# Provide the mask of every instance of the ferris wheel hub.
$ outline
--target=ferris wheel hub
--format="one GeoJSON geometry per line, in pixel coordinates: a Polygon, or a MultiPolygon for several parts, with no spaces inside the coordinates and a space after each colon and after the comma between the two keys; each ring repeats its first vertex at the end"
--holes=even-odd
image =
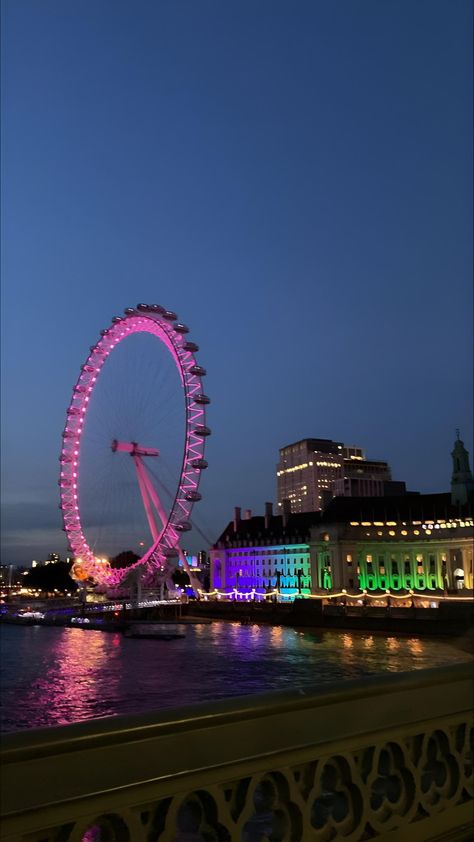
{"type": "Polygon", "coordinates": [[[125,442],[114,439],[111,445],[112,452],[126,452],[133,456],[159,456],[160,454],[158,449],[145,447],[135,442],[125,442]]]}

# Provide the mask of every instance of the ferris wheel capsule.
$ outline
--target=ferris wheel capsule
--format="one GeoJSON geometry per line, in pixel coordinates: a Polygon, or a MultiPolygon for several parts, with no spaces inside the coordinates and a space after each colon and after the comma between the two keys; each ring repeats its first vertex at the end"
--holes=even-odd
{"type": "Polygon", "coordinates": [[[193,459],[190,464],[194,469],[199,470],[203,470],[207,469],[208,465],[208,463],[205,459],[199,458],[197,459],[193,459]]]}
{"type": "Polygon", "coordinates": [[[204,425],[199,425],[195,427],[193,432],[196,436],[205,437],[210,436],[211,432],[210,428],[204,425]]]}
{"type": "Polygon", "coordinates": [[[175,528],[179,531],[181,532],[190,531],[192,528],[192,524],[186,521],[182,521],[182,522],[177,523],[175,528]]]}
{"type": "Polygon", "coordinates": [[[201,366],[197,364],[193,364],[189,369],[190,373],[191,373],[199,377],[205,376],[207,372],[206,373],[206,369],[201,366]]]}
{"type": "Polygon", "coordinates": [[[194,502],[198,502],[202,500],[202,496],[199,492],[195,491],[189,491],[184,494],[184,498],[187,500],[194,502]]]}

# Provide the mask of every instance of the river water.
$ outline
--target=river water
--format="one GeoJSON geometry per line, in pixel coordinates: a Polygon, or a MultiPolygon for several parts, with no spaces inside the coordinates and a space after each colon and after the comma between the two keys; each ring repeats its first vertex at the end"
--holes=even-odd
{"type": "Polygon", "coordinates": [[[209,625],[189,625],[183,628],[186,637],[170,641],[127,639],[120,634],[71,628],[3,625],[1,629],[0,683],[2,694],[1,730],[8,731],[70,723],[112,715],[137,713],[239,695],[323,686],[328,683],[391,671],[408,671],[468,660],[470,656],[443,640],[400,637],[333,631],[302,632],[289,628],[215,622],[209,625]]]}

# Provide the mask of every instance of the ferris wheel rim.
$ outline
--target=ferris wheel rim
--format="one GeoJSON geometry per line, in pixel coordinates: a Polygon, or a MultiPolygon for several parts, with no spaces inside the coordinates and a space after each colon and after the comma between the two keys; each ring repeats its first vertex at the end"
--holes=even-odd
{"type": "Polygon", "coordinates": [[[189,328],[177,320],[177,314],[158,305],[139,304],[136,308],[126,308],[123,316],[114,317],[109,328],[101,330],[99,340],[92,346],[75,384],[66,414],[66,422],[62,437],[59,484],[63,526],[71,551],[98,580],[106,578],[84,533],[79,496],[79,487],[82,437],[90,399],[95,389],[104,364],[114,348],[130,335],[150,333],[165,346],[176,364],[180,376],[185,408],[185,428],[183,454],[175,495],[168,517],[158,537],[140,559],[128,567],[106,574],[118,584],[133,568],[143,566],[159,566],[176,551],[180,535],[191,528],[190,517],[193,506],[200,498],[198,491],[201,473],[208,465],[204,458],[205,440],[211,432],[205,423],[205,406],[210,402],[202,387],[202,378],[207,372],[196,361],[195,354],[200,348],[186,338],[189,328]]]}

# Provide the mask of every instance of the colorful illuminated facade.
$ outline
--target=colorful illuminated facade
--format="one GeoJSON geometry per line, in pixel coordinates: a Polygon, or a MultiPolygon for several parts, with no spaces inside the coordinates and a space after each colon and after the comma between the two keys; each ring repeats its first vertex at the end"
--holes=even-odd
{"type": "Polygon", "coordinates": [[[474,533],[472,507],[467,504],[462,514],[452,503],[449,494],[433,495],[410,495],[397,498],[376,498],[363,500],[335,498],[326,510],[319,525],[312,530],[311,549],[314,564],[316,588],[324,589],[328,586],[336,590],[398,591],[409,590],[428,592],[439,591],[453,591],[473,588],[473,543],[474,533]]]}
{"type": "Polygon", "coordinates": [[[309,515],[272,516],[271,505],[267,503],[265,517],[247,517],[241,520],[240,509],[236,508],[234,518],[209,553],[210,558],[211,590],[228,591],[249,594],[266,594],[277,589],[282,596],[293,596],[297,593],[310,594],[313,586],[310,547],[310,529],[318,516],[313,513],[309,515]]]}
{"type": "Polygon", "coordinates": [[[453,452],[453,480],[451,493],[426,495],[411,494],[389,497],[334,498],[323,512],[290,513],[285,506],[282,515],[274,516],[270,504],[266,504],[265,517],[240,517],[240,508],[210,551],[211,571],[211,589],[223,595],[246,597],[277,593],[283,598],[345,591],[349,594],[411,592],[430,595],[473,591],[474,584],[474,532],[472,478],[464,445],[459,439],[453,452]]]}

